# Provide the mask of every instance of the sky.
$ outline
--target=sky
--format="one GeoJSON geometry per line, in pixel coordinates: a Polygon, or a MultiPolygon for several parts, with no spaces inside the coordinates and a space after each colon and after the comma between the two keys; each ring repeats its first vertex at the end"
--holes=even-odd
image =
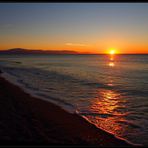
{"type": "Polygon", "coordinates": [[[72,50],[80,52],[100,53],[104,53],[108,52],[111,48],[116,50],[119,53],[148,53],[148,3],[0,3],[0,50],[14,48],[40,49],[47,50],[72,50]]]}

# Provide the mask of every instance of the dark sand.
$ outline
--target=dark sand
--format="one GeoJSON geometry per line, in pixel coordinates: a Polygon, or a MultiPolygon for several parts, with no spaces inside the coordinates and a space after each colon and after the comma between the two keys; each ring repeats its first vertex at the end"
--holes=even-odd
{"type": "Polygon", "coordinates": [[[53,104],[31,96],[18,87],[5,80],[4,78],[0,77],[0,145],[41,145],[60,145],[58,146],[67,145],[90,146],[94,145],[99,146],[131,146],[131,145],[123,141],[116,138],[112,135],[97,128],[93,125],[86,121],[86,120],[75,114],[71,114],[67,112],[59,107],[53,104]]]}

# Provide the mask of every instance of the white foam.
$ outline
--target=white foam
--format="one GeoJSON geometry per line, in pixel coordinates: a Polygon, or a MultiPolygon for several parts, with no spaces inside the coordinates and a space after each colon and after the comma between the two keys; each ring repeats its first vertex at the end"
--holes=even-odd
{"type": "Polygon", "coordinates": [[[16,77],[11,75],[12,74],[9,74],[5,72],[4,71],[1,75],[3,78],[15,85],[20,87],[24,92],[28,93],[32,96],[38,99],[43,99],[41,100],[47,101],[51,103],[55,103],[53,104],[57,105],[66,111],[68,111],[68,112],[73,114],[74,113],[77,111],[73,108],[67,105],[63,105],[59,103],[56,101],[50,99],[50,96],[48,99],[44,97],[37,95],[36,95],[35,91],[31,90],[27,88],[22,84],[18,82],[16,77]]]}

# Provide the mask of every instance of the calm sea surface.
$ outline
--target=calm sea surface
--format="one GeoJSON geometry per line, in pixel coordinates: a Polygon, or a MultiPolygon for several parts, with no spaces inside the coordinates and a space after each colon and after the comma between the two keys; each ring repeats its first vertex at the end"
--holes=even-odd
{"type": "Polygon", "coordinates": [[[117,136],[125,139],[133,143],[148,145],[148,55],[116,55],[112,56],[106,55],[38,55],[34,56],[30,55],[0,55],[0,68],[24,88],[30,91],[34,94],[55,103],[70,112],[75,112],[83,117],[96,126],[117,136]]]}

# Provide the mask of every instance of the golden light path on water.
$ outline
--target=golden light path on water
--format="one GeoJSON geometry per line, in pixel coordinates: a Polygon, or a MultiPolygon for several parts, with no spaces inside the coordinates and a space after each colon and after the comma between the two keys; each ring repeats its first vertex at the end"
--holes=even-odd
{"type": "Polygon", "coordinates": [[[109,58],[110,60],[108,64],[110,67],[114,67],[115,66],[114,57],[114,52],[112,51],[109,58]]]}
{"type": "MultiPolygon", "coordinates": [[[[88,108],[89,112],[93,114],[94,115],[89,115],[85,116],[86,118],[87,119],[98,127],[119,137],[125,137],[126,131],[128,129],[128,125],[123,123],[126,123],[126,117],[129,113],[126,109],[126,100],[123,96],[122,94],[113,89],[108,89],[98,88],[95,93],[95,98],[92,98],[91,101],[90,105],[88,108]]],[[[115,58],[114,54],[110,54],[109,61],[107,65],[110,67],[108,68],[112,68],[116,65],[115,64],[114,60],[115,58]]],[[[111,76],[108,76],[108,81],[107,85],[110,86],[114,86],[114,82],[111,76]]]]}
{"type": "MultiPolygon", "coordinates": [[[[87,115],[86,118],[98,127],[103,129],[104,130],[113,134],[120,137],[124,137],[126,130],[129,127],[126,125],[123,126],[123,123],[127,122],[125,118],[128,113],[128,111],[124,112],[120,110],[127,107],[125,105],[126,101],[122,96],[121,94],[113,90],[103,89],[99,89],[97,90],[96,91],[96,97],[92,99],[91,98],[91,103],[88,109],[90,113],[93,113],[93,117],[92,115],[87,115]]],[[[110,84],[111,86],[111,83],[110,84]]]]}
{"type": "Polygon", "coordinates": [[[94,100],[90,103],[92,103],[89,109],[90,109],[90,113],[91,112],[98,114],[98,116],[94,116],[93,118],[95,125],[102,128],[107,131],[113,133],[113,134],[121,136],[122,134],[126,129],[121,126],[120,123],[121,121],[121,123],[125,121],[125,120],[124,116],[128,113],[123,113],[119,111],[121,110],[119,109],[124,108],[124,100],[122,100],[122,96],[118,93],[115,92],[111,90],[101,89],[102,90],[97,90],[99,91],[95,93],[99,95],[95,97],[97,98],[91,99],[94,100]]]}
{"type": "Polygon", "coordinates": [[[109,66],[114,67],[115,66],[114,62],[109,62],[109,66]]]}

